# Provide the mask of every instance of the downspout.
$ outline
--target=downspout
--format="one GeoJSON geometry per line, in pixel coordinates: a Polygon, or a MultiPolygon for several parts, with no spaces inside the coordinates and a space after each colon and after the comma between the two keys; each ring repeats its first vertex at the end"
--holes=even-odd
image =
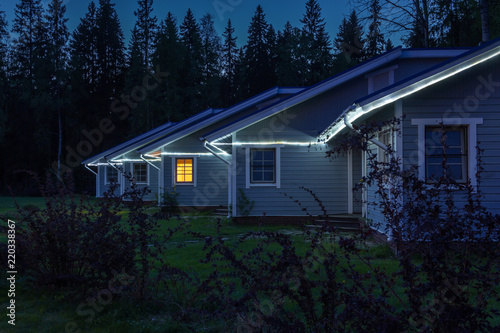
{"type": "MultiPolygon", "coordinates": [[[[348,121],[347,116],[348,113],[355,110],[359,107],[359,105],[353,104],[347,108],[343,113],[341,116],[343,119],[345,126],[360,135],[363,135],[360,131],[355,129],[352,124],[348,121]]],[[[368,140],[385,151],[392,155],[392,154],[389,150],[389,148],[378,140],[373,138],[368,139],[368,140]]],[[[389,228],[389,233],[387,241],[389,241],[389,242],[393,240],[393,232],[392,228],[389,228]]],[[[389,199],[391,199],[391,191],[389,191],[389,199]]]]}
{"type": "Polygon", "coordinates": [[[140,153],[140,158],[148,164],[152,166],[158,170],[158,203],[159,205],[161,200],[160,195],[161,189],[160,176],[161,168],[158,167],[153,164],[149,161],[144,158],[142,153],[141,155],[140,153]]]}
{"type": "Polygon", "coordinates": [[[228,214],[227,218],[230,218],[231,214],[230,208],[231,204],[231,197],[232,173],[232,166],[231,162],[228,161],[219,156],[218,154],[208,147],[209,143],[205,139],[204,142],[203,146],[206,150],[226,164],[228,167],[228,214]]]}

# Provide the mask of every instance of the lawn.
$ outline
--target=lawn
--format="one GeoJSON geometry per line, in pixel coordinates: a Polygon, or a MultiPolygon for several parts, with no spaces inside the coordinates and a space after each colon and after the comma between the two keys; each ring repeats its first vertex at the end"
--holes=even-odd
{"type": "MultiPolygon", "coordinates": [[[[90,290],[79,291],[50,288],[32,288],[24,277],[18,274],[16,284],[16,327],[9,326],[4,319],[0,324],[0,332],[184,332],[197,331],[214,332],[227,331],[226,321],[211,319],[199,323],[196,318],[179,321],[178,314],[184,300],[184,292],[192,291],[190,287],[183,287],[168,291],[160,290],[154,300],[141,301],[126,293],[119,295],[110,294],[111,298],[102,306],[89,301],[90,290]]],[[[191,235],[188,231],[209,236],[217,236],[217,218],[207,214],[189,216],[188,229],[173,236],[166,247],[166,256],[170,265],[186,272],[192,272],[201,278],[206,277],[211,268],[208,264],[200,262],[207,253],[203,250],[204,240],[191,235]]],[[[297,253],[304,254],[310,245],[310,240],[298,226],[237,226],[226,219],[222,219],[220,233],[227,244],[236,244],[243,234],[254,231],[264,231],[284,233],[290,235],[297,253]]],[[[398,268],[399,262],[387,246],[368,243],[372,267],[379,267],[394,273],[398,268]]],[[[15,206],[12,198],[0,198],[0,214],[14,218],[15,206]]],[[[2,278],[0,282],[0,302],[5,305],[9,300],[7,293],[9,287],[6,279],[2,278]]],[[[21,198],[17,200],[21,207],[28,205],[45,206],[42,198],[21,198]]],[[[239,248],[242,252],[250,252],[259,240],[253,239],[242,244],[239,248]]],[[[352,262],[361,274],[368,272],[369,268],[360,260],[354,258],[352,262]]],[[[161,233],[181,222],[175,219],[162,221],[161,233]]],[[[390,297],[388,301],[397,307],[398,303],[394,297],[390,297]]],[[[0,242],[6,242],[5,234],[0,234],[0,242]]],[[[125,210],[119,213],[125,216],[129,213],[125,210]]],[[[107,286],[103,286],[102,292],[107,293],[107,286]]],[[[403,289],[397,284],[397,292],[403,289]]]]}

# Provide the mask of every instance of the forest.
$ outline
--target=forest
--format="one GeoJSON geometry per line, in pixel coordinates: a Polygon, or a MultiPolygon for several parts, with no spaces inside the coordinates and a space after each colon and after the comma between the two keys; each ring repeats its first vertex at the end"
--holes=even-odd
{"type": "Polygon", "coordinates": [[[138,0],[135,12],[136,22],[127,43],[114,3],[110,0],[92,1],[76,29],[68,31],[65,0],[50,0],[46,9],[41,0],[19,0],[16,5],[14,21],[7,22],[5,13],[0,10],[0,155],[0,190],[1,194],[34,195],[36,190],[32,180],[20,171],[31,170],[39,174],[50,173],[57,177],[64,171],[72,171],[78,191],[93,191],[93,176],[80,165],[81,161],[115,145],[169,121],[176,122],[208,108],[224,108],[274,86],[309,86],[401,44],[405,47],[472,47],[500,35],[500,0],[434,0],[401,2],[385,0],[352,1],[352,9],[339,24],[336,36],[329,36],[325,29],[329,13],[323,13],[317,0],[307,0],[300,26],[275,27],[266,20],[265,7],[258,5],[249,23],[246,44],[242,45],[236,36],[233,22],[229,19],[222,34],[215,31],[213,14],[207,13],[198,19],[189,8],[183,18],[177,18],[170,12],[164,17],[153,16],[154,0],[138,0]]]}

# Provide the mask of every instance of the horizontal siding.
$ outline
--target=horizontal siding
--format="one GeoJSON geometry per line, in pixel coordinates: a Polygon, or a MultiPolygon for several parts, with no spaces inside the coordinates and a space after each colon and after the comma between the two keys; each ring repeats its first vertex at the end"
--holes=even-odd
{"type": "MultiPolygon", "coordinates": [[[[483,202],[488,210],[496,214],[500,214],[500,87],[493,87],[491,92],[480,83],[489,80],[490,75],[494,82],[500,82],[500,59],[492,60],[429,88],[404,100],[403,109],[405,114],[403,139],[404,145],[404,156],[405,166],[417,165],[417,126],[411,125],[411,119],[418,118],[435,118],[446,117],[461,118],[465,117],[476,118],[483,118],[483,124],[477,126],[477,138],[480,148],[485,150],[482,157],[484,168],[480,189],[484,195],[483,202]],[[486,99],[479,97],[488,91],[492,94],[486,99]]],[[[456,192],[456,204],[463,205],[465,201],[464,193],[456,192]]]]}
{"type": "Polygon", "coordinates": [[[237,162],[238,166],[237,181],[237,188],[242,189],[247,197],[256,203],[249,215],[256,216],[287,216],[294,215],[303,216],[308,215],[301,209],[305,206],[311,215],[319,215],[323,213],[314,198],[307,192],[300,188],[302,186],[311,190],[322,202],[329,214],[347,213],[347,157],[341,157],[332,161],[326,157],[325,151],[315,151],[305,147],[285,146],[281,149],[281,188],[271,187],[254,187],[246,188],[245,148],[239,147],[237,151],[237,162]],[[302,206],[293,201],[298,200],[302,206]]]}
{"type": "Polygon", "coordinates": [[[214,156],[200,156],[196,157],[196,167],[195,171],[196,183],[196,187],[192,185],[178,185],[174,188],[172,166],[172,159],[177,157],[164,156],[164,186],[165,190],[170,192],[175,190],[178,195],[177,199],[180,206],[193,206],[197,207],[218,206],[222,205],[227,207],[228,199],[228,169],[227,165],[214,156]]]}

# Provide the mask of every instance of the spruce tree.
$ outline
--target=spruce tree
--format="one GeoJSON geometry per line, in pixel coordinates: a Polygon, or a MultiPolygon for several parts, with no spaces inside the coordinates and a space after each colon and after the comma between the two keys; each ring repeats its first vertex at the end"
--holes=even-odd
{"type": "Polygon", "coordinates": [[[344,18],[340,24],[338,33],[334,41],[336,51],[336,72],[353,66],[360,62],[364,56],[364,40],[362,37],[363,33],[361,25],[355,10],[353,10],[348,19],[344,18]]]}
{"type": "Polygon", "coordinates": [[[41,36],[40,32],[43,28],[43,9],[41,0],[21,0],[16,4],[15,11],[15,18],[13,22],[13,27],[12,32],[18,36],[15,40],[14,38],[12,53],[14,75],[18,80],[22,80],[29,85],[24,87],[31,90],[34,82],[35,68],[35,57],[42,51],[36,50],[43,46],[37,38],[41,36]]]}
{"type": "Polygon", "coordinates": [[[8,89],[7,73],[8,61],[7,61],[8,43],[9,36],[8,29],[8,25],[4,11],[0,11],[0,144],[2,143],[8,129],[7,97],[8,97],[7,93],[8,89]]]}
{"type": "Polygon", "coordinates": [[[300,29],[292,26],[288,20],[283,30],[278,32],[277,41],[277,84],[283,86],[300,86],[305,84],[305,72],[307,70],[304,65],[302,50],[300,46],[302,35],[300,29]]]}
{"type": "Polygon", "coordinates": [[[167,121],[178,121],[184,118],[182,107],[183,103],[183,99],[181,94],[182,74],[184,63],[185,48],[180,39],[179,32],[175,17],[170,11],[161,23],[155,41],[155,51],[153,55],[153,68],[159,68],[160,71],[169,73],[165,83],[161,83],[158,88],[154,89],[151,93],[153,102],[152,109],[159,113],[159,123],[167,121]]]}
{"type": "Polygon", "coordinates": [[[100,96],[100,100],[103,114],[108,114],[109,106],[106,101],[110,103],[111,99],[117,97],[123,88],[123,75],[125,64],[125,55],[124,38],[119,19],[113,4],[108,0],[99,0],[99,7],[97,12],[96,21],[97,25],[96,30],[96,42],[97,64],[98,70],[97,91],[100,96]]]}
{"type": "Polygon", "coordinates": [[[381,8],[379,0],[372,0],[370,7],[370,20],[369,29],[365,44],[365,49],[364,56],[365,60],[367,60],[382,53],[386,44],[384,36],[382,33],[380,28],[381,24],[380,12],[381,8]]]}
{"type": "Polygon", "coordinates": [[[238,55],[238,50],[236,42],[237,38],[234,34],[235,30],[231,23],[230,18],[223,34],[224,43],[222,47],[221,61],[222,63],[222,73],[223,77],[221,85],[221,95],[223,106],[228,106],[236,102],[236,84],[235,80],[237,59],[238,55]]]}
{"type": "Polygon", "coordinates": [[[202,43],[200,33],[200,28],[194,17],[194,13],[189,8],[180,27],[180,35],[185,51],[184,62],[181,77],[181,91],[183,99],[183,106],[184,116],[187,117],[200,111],[203,107],[202,98],[200,91],[200,87],[203,82],[202,72],[203,74],[202,43]]]}
{"type": "Polygon", "coordinates": [[[305,57],[307,71],[304,84],[308,85],[313,84],[327,77],[331,74],[331,51],[330,40],[325,28],[325,24],[324,20],[321,16],[321,8],[316,0],[309,0],[306,4],[306,12],[301,20],[302,25],[303,37],[302,44],[305,57]]]}
{"type": "Polygon", "coordinates": [[[202,63],[202,82],[201,91],[203,100],[201,106],[202,108],[219,106],[219,91],[221,76],[221,64],[220,60],[221,56],[221,39],[216,30],[215,31],[213,16],[208,13],[201,18],[200,25],[200,31],[202,47],[201,49],[202,63]]]}
{"type": "Polygon", "coordinates": [[[65,105],[63,98],[63,90],[65,86],[66,80],[67,50],[66,45],[69,37],[69,33],[66,24],[68,20],[65,16],[66,11],[66,7],[63,3],[63,0],[52,0],[48,7],[48,11],[46,16],[48,33],[49,39],[47,57],[47,64],[49,67],[49,96],[51,100],[51,112],[57,121],[56,127],[57,129],[57,171],[57,175],[60,180],[63,137],[63,109],[65,105]]]}
{"type": "Polygon", "coordinates": [[[248,31],[248,41],[245,50],[245,77],[247,81],[248,92],[246,96],[255,95],[275,85],[276,81],[272,61],[271,47],[272,41],[267,40],[270,36],[269,31],[269,25],[266,20],[263,9],[259,4],[251,21],[248,31]]]}
{"type": "MultiPolygon", "coordinates": [[[[130,93],[137,86],[141,86],[145,84],[145,89],[149,91],[149,80],[144,80],[152,63],[151,61],[154,48],[154,38],[157,28],[157,18],[152,16],[153,4],[153,0],[138,0],[139,9],[133,12],[136,17],[136,22],[133,29],[129,49],[129,54],[128,69],[125,86],[125,94],[130,93]]],[[[132,137],[156,127],[159,120],[154,114],[155,112],[151,108],[150,101],[151,97],[149,93],[147,96],[141,96],[141,101],[137,102],[131,113],[129,119],[130,128],[129,135],[132,137]]]]}

